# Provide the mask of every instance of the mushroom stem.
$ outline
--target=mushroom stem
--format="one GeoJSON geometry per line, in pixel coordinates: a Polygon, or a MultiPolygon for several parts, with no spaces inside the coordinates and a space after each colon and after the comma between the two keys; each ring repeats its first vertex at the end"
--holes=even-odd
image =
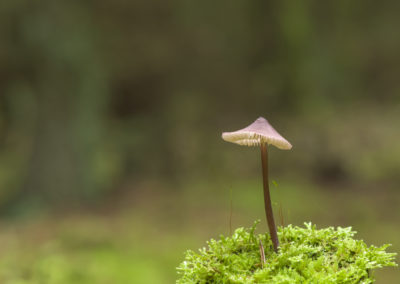
{"type": "Polygon", "coordinates": [[[269,187],[268,170],[268,157],[267,144],[265,143],[261,143],[261,150],[262,170],[263,178],[264,198],[264,202],[267,221],[271,238],[276,253],[278,250],[279,243],[278,239],[277,232],[274,220],[272,207],[271,202],[269,187]]]}

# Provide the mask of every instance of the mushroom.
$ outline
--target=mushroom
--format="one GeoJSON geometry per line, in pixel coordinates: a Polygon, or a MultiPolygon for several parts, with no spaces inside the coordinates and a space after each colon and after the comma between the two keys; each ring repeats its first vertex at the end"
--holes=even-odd
{"type": "Polygon", "coordinates": [[[260,146],[261,150],[262,172],[263,177],[264,201],[266,216],[270,234],[273,244],[275,252],[277,252],[279,245],[276,228],[274,220],[269,189],[268,170],[268,156],[267,145],[269,144],[273,145],[282,150],[288,150],[292,148],[292,145],[277,132],[264,117],[260,117],[250,125],[240,130],[232,132],[226,132],[222,133],[222,138],[226,141],[247,146],[260,146]]]}

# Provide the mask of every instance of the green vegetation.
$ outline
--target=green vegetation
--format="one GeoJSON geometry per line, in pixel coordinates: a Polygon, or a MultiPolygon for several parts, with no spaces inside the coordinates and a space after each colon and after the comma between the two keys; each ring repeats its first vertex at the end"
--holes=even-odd
{"type": "MultiPolygon", "coordinates": [[[[149,236],[152,231],[152,226],[138,220],[132,213],[114,212],[98,213],[81,212],[73,216],[37,217],[35,221],[20,221],[2,225],[2,230],[0,237],[2,255],[0,259],[0,283],[10,284],[125,284],[172,283],[175,278],[174,269],[183,249],[180,245],[178,238],[169,231],[165,230],[161,240],[156,234],[149,236]],[[173,254],[170,249],[178,252],[173,254]]],[[[181,242],[183,246],[191,246],[191,242],[181,242]]]]}
{"type": "MultiPolygon", "coordinates": [[[[204,241],[213,238],[217,239],[220,233],[230,237],[230,214],[229,187],[225,188],[216,181],[211,180],[200,183],[189,182],[178,186],[179,195],[164,184],[144,184],[136,186],[137,191],[132,195],[122,195],[120,199],[108,202],[99,209],[87,208],[66,213],[29,215],[1,221],[0,242],[1,253],[0,264],[0,284],[130,284],[147,284],[151,283],[164,284],[174,283],[177,277],[175,268],[183,259],[183,254],[187,249],[196,250],[204,245],[204,241]],[[164,187],[163,192],[157,190],[164,187]]],[[[391,208],[400,203],[400,195],[390,195],[390,188],[383,188],[374,195],[363,195],[356,191],[324,191],[312,184],[290,183],[285,179],[275,176],[279,184],[279,189],[271,187],[271,195],[278,204],[273,204],[275,213],[283,203],[284,224],[302,225],[306,217],[321,229],[330,225],[345,227],[352,223],[358,232],[357,237],[369,244],[393,243],[391,251],[399,253],[400,241],[399,237],[400,230],[396,222],[397,216],[391,208]],[[386,210],[376,210],[376,203],[381,196],[380,202],[387,206],[386,210]],[[301,196],[310,196],[309,204],[324,206],[305,206],[301,196]],[[341,210],[337,210],[338,201],[341,200],[341,210]]],[[[259,216],[263,216],[264,210],[263,203],[259,201],[260,181],[258,176],[253,179],[240,181],[232,186],[232,228],[242,227],[252,223],[259,216]]],[[[376,283],[398,283],[400,269],[389,267],[375,270],[376,283]]],[[[256,233],[267,232],[268,228],[264,220],[257,226],[256,233]]],[[[277,214],[277,226],[282,224],[279,214],[277,214]]]]}
{"type": "Polygon", "coordinates": [[[198,253],[188,250],[185,259],[177,269],[180,276],[178,283],[370,283],[374,282],[369,270],[386,266],[396,266],[394,259],[395,253],[388,253],[384,250],[390,245],[378,247],[372,246],[368,247],[363,240],[355,240],[353,237],[355,233],[351,228],[332,227],[317,230],[315,225],[305,222],[305,228],[290,225],[286,227],[280,227],[278,233],[281,244],[279,253],[274,253],[271,240],[268,234],[255,234],[257,222],[250,229],[238,228],[230,238],[222,236],[218,241],[211,239],[208,243],[208,248],[202,248],[198,253]],[[261,251],[265,251],[265,263],[262,262],[261,251]]]}

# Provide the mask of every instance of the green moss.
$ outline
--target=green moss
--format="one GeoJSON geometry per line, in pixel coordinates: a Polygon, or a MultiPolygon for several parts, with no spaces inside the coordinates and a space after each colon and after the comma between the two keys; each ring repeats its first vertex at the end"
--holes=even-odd
{"type": "Polygon", "coordinates": [[[177,269],[179,277],[176,283],[370,283],[374,281],[370,271],[385,266],[397,266],[394,262],[395,253],[389,253],[385,251],[389,244],[381,247],[367,246],[364,241],[354,239],[355,232],[350,228],[332,227],[317,230],[315,225],[305,223],[305,228],[290,226],[279,228],[280,251],[274,254],[271,241],[268,234],[254,234],[257,222],[250,229],[238,228],[231,237],[220,236],[220,240],[211,240],[207,243],[209,248],[201,248],[198,253],[188,250],[184,260],[177,269]],[[266,262],[262,264],[260,253],[260,240],[264,249],[266,262]]]}

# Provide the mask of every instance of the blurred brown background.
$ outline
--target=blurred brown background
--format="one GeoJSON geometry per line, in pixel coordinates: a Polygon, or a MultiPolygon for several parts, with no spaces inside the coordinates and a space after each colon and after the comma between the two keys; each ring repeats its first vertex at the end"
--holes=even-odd
{"type": "MultiPolygon", "coordinates": [[[[302,225],[307,220],[321,226],[352,226],[368,244],[393,243],[392,252],[400,249],[400,174],[400,80],[399,1],[372,2],[262,1],[217,2],[213,1],[48,1],[8,0],[0,2],[0,213],[0,236],[2,255],[0,262],[1,283],[172,283],[175,278],[175,268],[182,259],[184,250],[200,248],[208,238],[228,233],[237,226],[250,226],[255,219],[263,219],[259,231],[266,231],[263,211],[259,154],[257,150],[226,143],[220,138],[221,132],[236,130],[248,125],[259,116],[264,116],[294,146],[291,151],[270,150],[272,196],[278,223],[302,225]]],[[[397,267],[376,272],[378,283],[394,283],[400,276],[397,267]]]]}

